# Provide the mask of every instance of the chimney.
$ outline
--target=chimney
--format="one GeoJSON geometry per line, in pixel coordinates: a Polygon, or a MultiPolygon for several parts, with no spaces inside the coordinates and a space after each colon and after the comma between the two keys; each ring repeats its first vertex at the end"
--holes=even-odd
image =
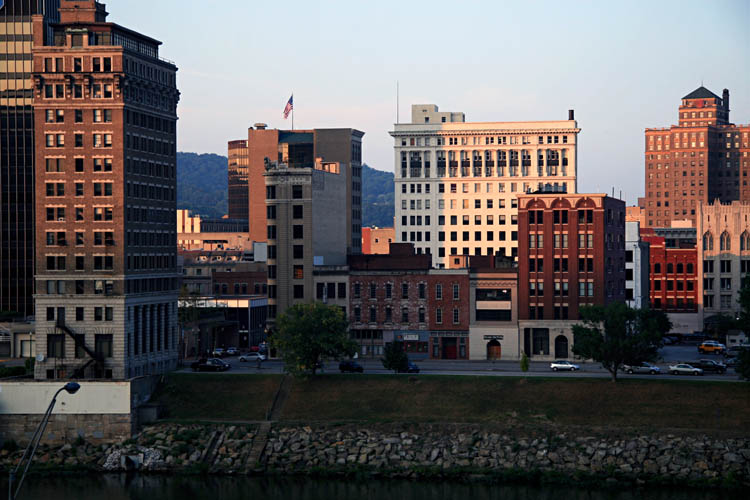
{"type": "Polygon", "coordinates": [[[568,120],[574,120],[574,110],[570,109],[569,111],[568,109],[568,120]]]}
{"type": "Polygon", "coordinates": [[[723,98],[722,98],[724,110],[728,113],[729,111],[729,90],[725,88],[724,90],[723,88],[723,98]]]}
{"type": "Polygon", "coordinates": [[[263,123],[255,123],[254,125],[257,130],[265,130],[267,126],[267,124],[263,123]]]}

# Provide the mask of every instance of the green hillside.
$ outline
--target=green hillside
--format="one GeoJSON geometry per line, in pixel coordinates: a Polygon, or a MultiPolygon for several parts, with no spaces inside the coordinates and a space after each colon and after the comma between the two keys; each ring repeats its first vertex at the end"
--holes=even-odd
{"type": "MultiPolygon", "coordinates": [[[[220,155],[177,152],[177,206],[181,209],[190,209],[193,213],[208,217],[221,217],[227,213],[227,157],[220,155]]],[[[394,207],[394,174],[374,169],[365,164],[363,168],[363,226],[389,227],[393,225],[394,207]]]]}

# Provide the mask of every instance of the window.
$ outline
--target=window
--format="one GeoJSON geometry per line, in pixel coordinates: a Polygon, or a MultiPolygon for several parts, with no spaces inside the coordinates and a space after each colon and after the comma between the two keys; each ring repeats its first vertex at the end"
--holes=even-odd
{"type": "Polygon", "coordinates": [[[302,199],[303,195],[302,185],[293,185],[292,188],[292,198],[295,199],[302,199]]]}
{"type": "Polygon", "coordinates": [[[64,339],[64,334],[47,334],[47,358],[65,358],[64,339]]]}
{"type": "Polygon", "coordinates": [[[303,238],[303,226],[301,225],[294,225],[292,226],[293,232],[292,230],[292,235],[294,239],[299,239],[303,238]]]}
{"type": "Polygon", "coordinates": [[[370,283],[369,288],[369,296],[371,299],[375,299],[376,297],[377,286],[376,283],[370,283]]]}
{"type": "Polygon", "coordinates": [[[103,358],[108,358],[113,356],[113,336],[110,334],[95,334],[95,351],[98,357],[103,358]]]}
{"type": "Polygon", "coordinates": [[[304,266],[302,265],[294,265],[293,268],[293,279],[303,279],[304,277],[304,266]]]}
{"type": "Polygon", "coordinates": [[[360,283],[356,283],[354,284],[353,295],[355,299],[357,299],[361,298],[361,285],[360,283]]]}
{"type": "Polygon", "coordinates": [[[301,205],[293,205],[293,218],[296,219],[302,219],[303,217],[303,206],[301,205]]]}
{"type": "Polygon", "coordinates": [[[440,283],[436,284],[436,299],[438,300],[442,300],[442,284],[438,284],[440,283]]]}
{"type": "Polygon", "coordinates": [[[390,283],[386,283],[385,288],[385,295],[386,299],[391,299],[392,297],[392,284],[390,283]]]}
{"type": "Polygon", "coordinates": [[[453,292],[453,300],[459,300],[459,294],[460,288],[459,284],[453,284],[452,288],[453,292]]]}
{"type": "Polygon", "coordinates": [[[402,283],[402,295],[401,293],[402,299],[408,299],[409,297],[409,287],[408,283],[402,283]]]}
{"type": "Polygon", "coordinates": [[[304,285],[294,285],[293,288],[293,297],[296,299],[303,299],[304,297],[304,285]]]}
{"type": "Polygon", "coordinates": [[[442,324],[442,308],[438,307],[437,309],[436,307],[436,313],[435,322],[438,324],[442,324]]]}
{"type": "Polygon", "coordinates": [[[376,323],[377,321],[377,310],[376,306],[370,306],[370,316],[369,321],[372,323],[376,323]]]}
{"type": "Polygon", "coordinates": [[[409,321],[409,312],[408,307],[403,307],[402,309],[401,318],[401,322],[404,323],[408,323],[409,321]]]}
{"type": "Polygon", "coordinates": [[[458,324],[459,322],[460,317],[459,314],[459,310],[458,308],[454,308],[453,311],[453,324],[458,324]]]}
{"type": "Polygon", "coordinates": [[[425,299],[426,297],[426,284],[424,283],[419,283],[418,288],[418,293],[419,299],[425,299]]]}

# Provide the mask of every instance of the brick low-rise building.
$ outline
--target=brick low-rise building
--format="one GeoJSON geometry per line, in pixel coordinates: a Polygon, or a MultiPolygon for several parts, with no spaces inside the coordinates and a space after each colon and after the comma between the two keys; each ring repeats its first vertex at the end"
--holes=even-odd
{"type": "Polygon", "coordinates": [[[60,23],[52,25],[50,36],[45,36],[42,16],[33,16],[33,30],[36,191],[36,349],[45,358],[36,363],[35,378],[124,378],[169,371],[178,363],[177,300],[179,281],[177,269],[175,218],[176,200],[176,106],[179,98],[175,65],[159,57],[159,41],[107,21],[104,5],[92,0],[65,0],[60,9],[60,23]]]}
{"type": "Polygon", "coordinates": [[[468,359],[470,350],[469,338],[470,304],[469,274],[467,269],[432,269],[430,255],[414,255],[413,244],[392,244],[390,255],[369,255],[349,256],[349,320],[352,337],[360,343],[362,356],[381,356],[384,344],[395,341],[402,342],[411,359],[429,358],[434,359],[468,359]]]}
{"type": "Polygon", "coordinates": [[[525,256],[518,263],[519,326],[522,336],[522,348],[529,357],[566,358],[572,356],[570,348],[573,342],[572,325],[579,320],[579,307],[586,305],[604,305],[617,301],[625,301],[625,203],[604,194],[576,194],[539,193],[519,196],[519,255],[525,256]]]}

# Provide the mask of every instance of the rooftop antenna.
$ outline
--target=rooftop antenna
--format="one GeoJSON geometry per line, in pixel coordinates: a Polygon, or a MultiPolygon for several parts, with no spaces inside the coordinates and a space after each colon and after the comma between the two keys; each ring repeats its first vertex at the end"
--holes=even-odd
{"type": "Polygon", "coordinates": [[[399,82],[397,79],[396,86],[396,104],[397,120],[396,122],[398,125],[399,121],[399,82]]]}

